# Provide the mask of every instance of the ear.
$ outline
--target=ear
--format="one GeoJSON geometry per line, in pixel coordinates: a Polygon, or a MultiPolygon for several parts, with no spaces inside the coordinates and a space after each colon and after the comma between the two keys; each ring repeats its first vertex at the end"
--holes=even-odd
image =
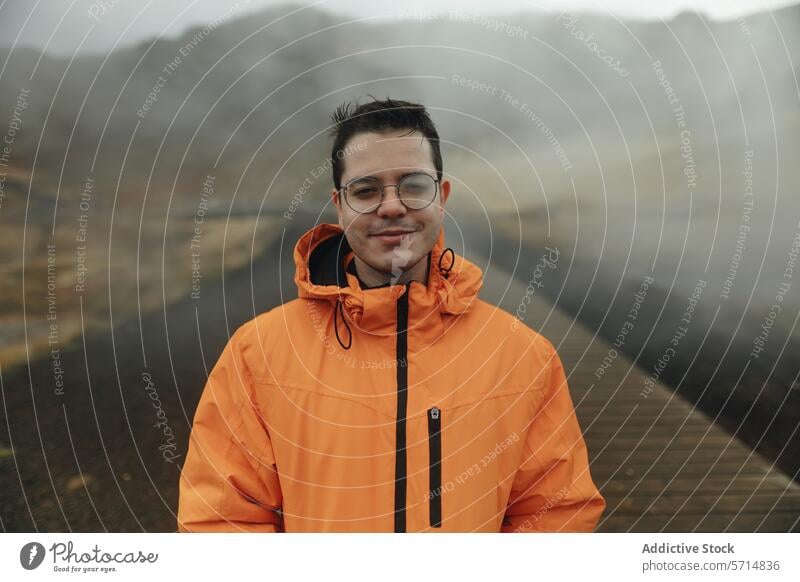
{"type": "Polygon", "coordinates": [[[340,228],[344,229],[342,221],[341,198],[340,199],[339,191],[334,188],[331,192],[331,198],[333,203],[337,210],[338,222],[340,228]]]}
{"type": "Polygon", "coordinates": [[[440,208],[440,212],[443,216],[444,212],[444,207],[446,203],[450,193],[451,183],[447,180],[445,180],[440,183],[440,202],[439,204],[440,208]]]}

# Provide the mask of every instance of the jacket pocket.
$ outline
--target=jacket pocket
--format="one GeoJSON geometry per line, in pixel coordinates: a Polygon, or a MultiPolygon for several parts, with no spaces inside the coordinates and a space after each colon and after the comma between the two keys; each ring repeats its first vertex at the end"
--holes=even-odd
{"type": "Polygon", "coordinates": [[[429,446],[429,482],[430,490],[429,494],[430,502],[430,527],[441,527],[442,517],[442,503],[441,499],[442,493],[441,472],[441,410],[437,407],[432,407],[427,411],[429,446]]]}

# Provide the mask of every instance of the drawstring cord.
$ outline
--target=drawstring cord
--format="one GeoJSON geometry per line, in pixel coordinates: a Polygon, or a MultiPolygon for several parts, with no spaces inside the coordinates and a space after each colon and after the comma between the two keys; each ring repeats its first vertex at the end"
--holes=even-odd
{"type": "Polygon", "coordinates": [[[455,255],[453,249],[447,246],[442,253],[439,258],[438,264],[440,272],[445,279],[449,278],[449,274],[453,267],[455,262],[455,255]],[[451,258],[450,265],[446,267],[442,267],[442,259],[449,251],[451,258]]]}
{"type": "Polygon", "coordinates": [[[352,342],[352,331],[343,312],[343,303],[341,299],[337,299],[337,303],[334,312],[334,326],[336,337],[341,346],[346,350],[350,349],[352,342]],[[341,316],[345,326],[347,328],[349,339],[347,345],[345,345],[339,335],[339,328],[337,318],[337,314],[341,311],[341,316]]]}
{"type": "MultiPolygon", "coordinates": [[[[343,349],[349,350],[352,344],[353,335],[344,313],[343,302],[340,296],[337,300],[337,302],[334,312],[334,327],[336,338],[343,349]],[[339,330],[338,319],[340,316],[348,333],[348,341],[346,345],[342,340],[339,334],[339,330]]],[[[453,267],[455,262],[455,255],[452,248],[446,247],[439,258],[438,265],[440,273],[446,280],[449,276],[449,274],[453,267]],[[443,258],[448,252],[451,257],[450,264],[444,268],[442,265],[443,258]]]]}

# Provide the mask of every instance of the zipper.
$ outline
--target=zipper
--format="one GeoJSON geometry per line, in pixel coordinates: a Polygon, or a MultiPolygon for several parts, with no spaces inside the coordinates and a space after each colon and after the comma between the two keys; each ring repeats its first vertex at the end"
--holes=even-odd
{"type": "Polygon", "coordinates": [[[441,410],[437,407],[428,409],[429,462],[430,510],[430,527],[441,527],[442,523],[442,503],[441,498],[442,494],[441,473],[441,410]]]}
{"type": "Polygon", "coordinates": [[[395,476],[394,521],[394,532],[399,533],[406,532],[407,465],[406,428],[406,421],[408,402],[408,360],[407,335],[410,285],[406,284],[404,293],[397,300],[397,333],[396,338],[397,380],[397,402],[395,476]]]}

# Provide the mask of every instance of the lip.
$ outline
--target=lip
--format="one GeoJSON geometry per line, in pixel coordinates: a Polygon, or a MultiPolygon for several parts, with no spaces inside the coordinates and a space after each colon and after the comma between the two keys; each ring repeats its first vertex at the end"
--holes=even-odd
{"type": "Polygon", "coordinates": [[[416,231],[410,230],[392,229],[388,229],[379,233],[370,236],[388,244],[398,244],[402,242],[404,237],[411,234],[416,231]]]}

